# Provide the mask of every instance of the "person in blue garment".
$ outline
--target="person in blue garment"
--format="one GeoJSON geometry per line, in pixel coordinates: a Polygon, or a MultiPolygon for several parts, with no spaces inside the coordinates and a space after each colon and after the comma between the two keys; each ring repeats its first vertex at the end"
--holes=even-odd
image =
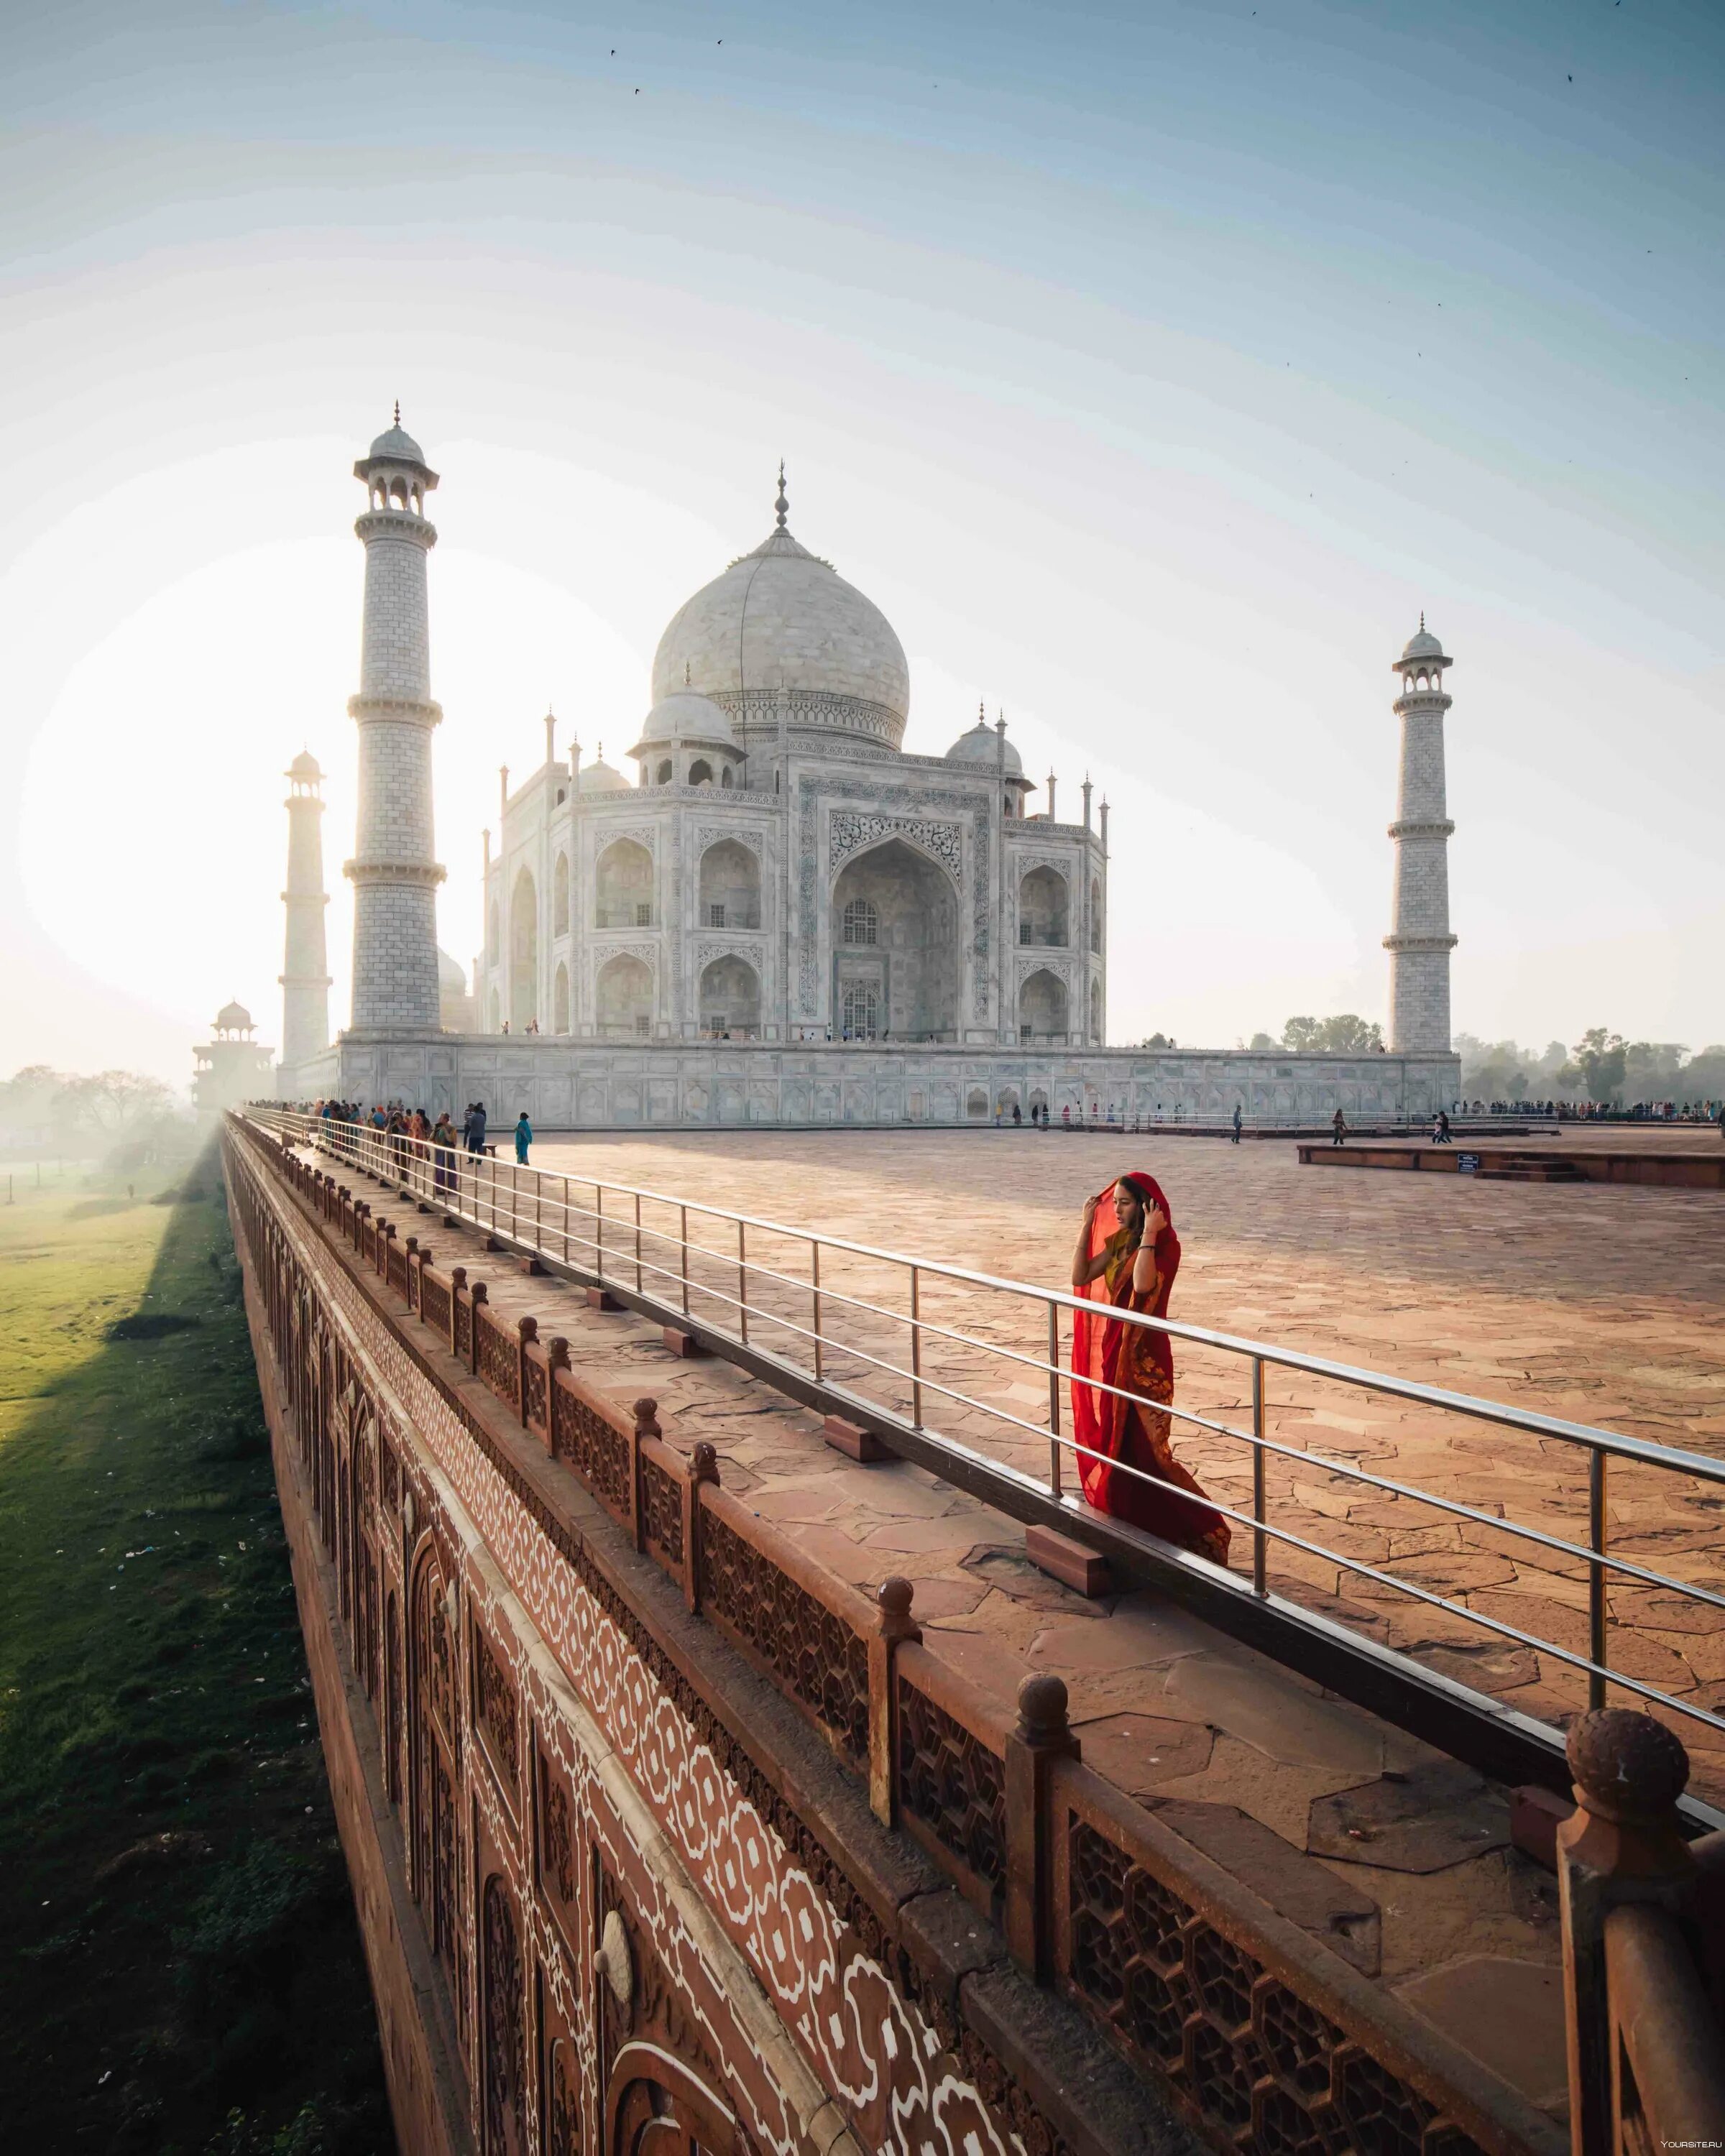
{"type": "Polygon", "coordinates": [[[527,1164],[529,1147],[532,1141],[533,1134],[527,1111],[524,1110],[521,1113],[514,1133],[516,1158],[518,1164],[527,1164]]]}

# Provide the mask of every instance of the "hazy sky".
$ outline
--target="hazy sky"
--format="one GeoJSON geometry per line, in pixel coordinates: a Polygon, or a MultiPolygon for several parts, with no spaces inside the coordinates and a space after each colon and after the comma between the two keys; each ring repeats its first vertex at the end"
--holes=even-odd
{"type": "Polygon", "coordinates": [[[1065,815],[1086,767],[1113,801],[1111,1034],[1227,1045],[1296,1011],[1384,1013],[1396,735],[1389,665],[1424,608],[1455,658],[1449,743],[1456,1025],[1539,1042],[1596,1024],[1694,1045],[1725,1037],[1722,827],[1725,8],[1665,0],[1012,6],[248,4],[69,0],[8,15],[0,101],[0,707],[12,807],[0,830],[0,1075],[23,1062],[134,1063],[182,1080],[210,1013],[236,993],[279,1039],[284,766],[308,743],[331,773],[326,845],[336,1014],[345,1016],[359,594],[353,462],[396,398],[442,478],[432,577],[442,942],[466,961],[478,942],[480,842],[505,761],[522,774],[543,754],[542,711],[615,759],[635,737],[657,634],[688,593],[767,532],[778,457],[790,465],[793,529],[885,608],[911,657],[911,747],[934,752],[1001,706],[1033,776],[1059,769],[1065,815]]]}

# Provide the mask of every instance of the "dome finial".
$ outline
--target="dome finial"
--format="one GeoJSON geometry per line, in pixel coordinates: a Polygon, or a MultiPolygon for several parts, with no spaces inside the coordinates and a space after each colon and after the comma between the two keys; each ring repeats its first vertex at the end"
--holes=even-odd
{"type": "Polygon", "coordinates": [[[393,409],[393,424],[398,427],[401,425],[401,411],[398,397],[394,400],[393,409]]]}
{"type": "Polygon", "coordinates": [[[777,528],[782,531],[787,529],[788,510],[788,506],[786,491],[786,475],[784,461],[781,458],[778,469],[778,490],[775,503],[777,528]]]}
{"type": "Polygon", "coordinates": [[[685,659],[685,686],[692,686],[691,660],[685,659]]]}
{"type": "Polygon", "coordinates": [[[1420,616],[1420,629],[1422,633],[1425,631],[1425,613],[1422,608],[1420,616]]]}

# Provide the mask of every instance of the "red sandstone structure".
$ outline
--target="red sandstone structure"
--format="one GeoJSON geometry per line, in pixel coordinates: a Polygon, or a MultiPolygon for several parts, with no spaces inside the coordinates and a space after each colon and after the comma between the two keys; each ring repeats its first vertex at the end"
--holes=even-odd
{"type": "MultiPolygon", "coordinates": [[[[223,1134],[228,1190],[325,1746],[372,1974],[401,2146],[407,2151],[603,2156],[896,2150],[905,2156],[1096,2156],[1208,2143],[1276,2156],[1558,2156],[1560,2128],[1083,1762],[1057,1676],[1029,1679],[1011,1719],[920,1638],[909,1586],[889,1578],[872,1599],[826,1571],[721,1483],[713,1445],[670,1443],[647,1397],[627,1414],[572,1368],[566,1342],[494,1315],[485,1287],[398,1235],[366,1201],[255,1125],[230,1117],[223,1134]]],[[[1555,1852],[1578,1945],[1568,1989],[1578,2156],[1692,2126],[1721,2091],[1717,2063],[1683,2050],[1717,2010],[1703,1983],[1725,1835],[1686,1845],[1673,1822],[1687,1762],[1645,1715],[1589,1716],[1571,1752],[1583,1801],[1555,1852]]]]}

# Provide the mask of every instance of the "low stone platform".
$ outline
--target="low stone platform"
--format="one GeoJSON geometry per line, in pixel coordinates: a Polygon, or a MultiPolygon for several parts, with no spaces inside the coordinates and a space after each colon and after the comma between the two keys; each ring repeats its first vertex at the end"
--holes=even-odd
{"type": "Polygon", "coordinates": [[[1535,1183],[1597,1183],[1707,1190],[1725,1189],[1725,1146],[1716,1151],[1612,1150],[1594,1144],[1568,1150],[1515,1146],[1461,1137],[1452,1145],[1370,1138],[1360,1142],[1350,1134],[1348,1142],[1339,1147],[1328,1140],[1298,1144],[1300,1164],[1477,1175],[1481,1179],[1535,1183]]]}
{"type": "Polygon", "coordinates": [[[1557,1900],[1551,1876],[1510,1845],[1511,1793],[1142,1589],[1086,1598],[1034,1566],[1019,1524],[920,1468],[891,1457],[868,1465],[836,1458],[822,1418],[722,1359],[681,1356],[646,1318],[597,1308],[578,1283],[523,1275],[480,1235],[418,1214],[411,1201],[359,1178],[356,1186],[403,1231],[422,1232],[440,1270],[459,1264],[486,1285],[491,1313],[508,1328],[531,1316],[541,1339],[566,1339],[572,1374],[624,1411],[643,1393],[654,1396],[665,1440],[682,1454],[711,1443],[722,1489],[793,1539],[800,1558],[871,1594],[894,1574],[912,1582],[911,1612],[931,1656],[1009,1710],[1024,1677],[1049,1672],[1064,1679],[1084,1763],[1255,1896],[1266,1911],[1380,1989],[1388,2012],[1407,2008],[1471,2059],[1521,2146],[1555,2148],[1565,2088],[1557,1900]]]}

